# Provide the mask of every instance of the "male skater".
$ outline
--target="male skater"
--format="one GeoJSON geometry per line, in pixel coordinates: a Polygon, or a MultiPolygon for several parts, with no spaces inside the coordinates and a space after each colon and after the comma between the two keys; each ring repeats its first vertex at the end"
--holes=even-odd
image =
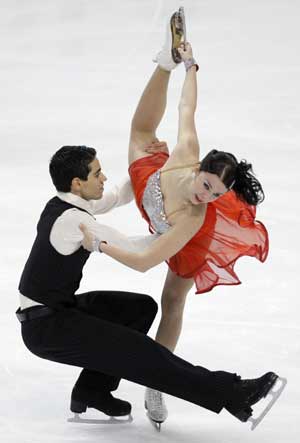
{"type": "MultiPolygon", "coordinates": [[[[16,314],[21,322],[23,342],[33,354],[45,359],[84,368],[74,386],[71,398],[71,410],[76,413],[85,412],[89,406],[112,416],[128,415],[131,411],[130,403],[113,397],[111,392],[117,389],[121,378],[176,396],[218,413],[224,408],[243,422],[251,419],[252,405],[268,394],[279,377],[271,371],[257,379],[243,380],[237,375],[222,371],[212,372],[202,367],[193,365],[178,357],[146,335],[157,312],[157,304],[147,295],[115,291],[96,291],[75,295],[82,277],[82,270],[90,253],[81,247],[82,235],[79,226],[83,222],[101,241],[120,242],[130,249],[145,246],[145,240],[131,240],[104,225],[99,225],[93,217],[93,213],[106,211],[129,201],[131,197],[128,183],[101,201],[105,178],[94,149],[83,146],[64,146],[56,152],[50,161],[50,173],[58,194],[46,204],[37,226],[37,235],[20,280],[21,305],[16,314]]],[[[272,405],[278,396],[273,398],[272,405]]]]}

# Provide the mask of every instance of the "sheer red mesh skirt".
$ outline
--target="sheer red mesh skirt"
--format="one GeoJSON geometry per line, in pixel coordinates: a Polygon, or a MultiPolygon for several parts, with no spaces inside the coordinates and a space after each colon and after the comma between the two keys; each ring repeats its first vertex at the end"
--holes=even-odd
{"type": "MultiPolygon", "coordinates": [[[[255,219],[256,208],[245,203],[238,199],[234,191],[229,191],[223,196],[208,204],[204,224],[194,237],[175,255],[168,260],[167,264],[174,273],[184,278],[194,278],[196,286],[196,293],[203,293],[209,291],[218,285],[236,285],[241,283],[234,270],[234,266],[237,259],[243,256],[252,256],[264,263],[268,254],[269,244],[267,231],[264,225],[255,219]]],[[[143,217],[148,223],[150,232],[153,232],[149,219],[142,205],[142,199],[145,187],[149,176],[164,165],[169,155],[161,152],[137,160],[130,165],[129,171],[137,205],[143,217]]]]}

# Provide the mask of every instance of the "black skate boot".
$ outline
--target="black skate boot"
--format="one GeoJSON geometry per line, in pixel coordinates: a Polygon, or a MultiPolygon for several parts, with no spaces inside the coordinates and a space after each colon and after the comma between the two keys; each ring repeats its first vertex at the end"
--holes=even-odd
{"type": "MultiPolygon", "coordinates": [[[[132,421],[131,415],[131,405],[129,402],[113,397],[110,391],[94,392],[92,393],[88,391],[80,390],[78,388],[74,387],[72,392],[70,410],[75,413],[75,419],[71,421],[82,421],[82,419],[79,419],[78,414],[86,412],[87,408],[94,408],[111,417],[117,417],[130,416],[130,419],[127,421],[132,421]]],[[[85,422],[97,422],[94,420],[85,420],[85,422]]]]}
{"type": "Polygon", "coordinates": [[[253,422],[252,431],[266,414],[276,401],[286,385],[286,380],[279,377],[274,372],[268,372],[261,377],[256,379],[249,379],[243,380],[239,378],[234,387],[233,398],[227,403],[225,407],[228,411],[242,422],[251,421],[253,422]],[[252,419],[252,406],[268,395],[269,393],[273,395],[273,399],[257,419],[252,419]],[[277,391],[272,391],[272,389],[278,379],[282,382],[281,388],[277,391]]]}

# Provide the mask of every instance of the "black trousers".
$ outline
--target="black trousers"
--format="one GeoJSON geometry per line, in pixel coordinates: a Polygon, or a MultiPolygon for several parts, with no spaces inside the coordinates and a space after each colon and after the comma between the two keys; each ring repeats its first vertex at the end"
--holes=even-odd
{"type": "Polygon", "coordinates": [[[146,335],[157,313],[157,303],[148,295],[113,291],[97,291],[78,295],[78,305],[74,308],[60,310],[50,315],[26,321],[21,324],[23,341],[28,349],[34,354],[44,359],[83,368],[75,387],[96,391],[116,389],[121,378],[156,389],[191,402],[217,413],[221,411],[232,395],[236,375],[223,371],[211,371],[200,366],[195,366],[175,355],[166,348],[153,340],[146,335]]]}

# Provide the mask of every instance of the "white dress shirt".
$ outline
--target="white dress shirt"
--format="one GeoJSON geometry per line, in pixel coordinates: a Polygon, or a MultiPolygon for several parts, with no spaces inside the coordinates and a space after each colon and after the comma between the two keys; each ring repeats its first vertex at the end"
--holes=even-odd
{"type": "MultiPolygon", "coordinates": [[[[111,227],[97,222],[94,215],[101,214],[108,212],[114,208],[124,205],[132,201],[133,194],[129,178],[108,192],[100,199],[87,201],[72,193],[57,192],[57,197],[66,202],[83,209],[88,212],[82,211],[76,208],[69,209],[63,212],[61,216],[57,218],[52,227],[50,234],[50,243],[61,255],[70,255],[80,248],[83,235],[79,227],[79,223],[84,223],[87,227],[98,239],[106,241],[116,246],[129,251],[135,252],[143,250],[159,236],[156,234],[152,235],[128,237],[117,230],[111,227]]],[[[40,304],[20,294],[20,307],[23,309],[40,304]]]]}

